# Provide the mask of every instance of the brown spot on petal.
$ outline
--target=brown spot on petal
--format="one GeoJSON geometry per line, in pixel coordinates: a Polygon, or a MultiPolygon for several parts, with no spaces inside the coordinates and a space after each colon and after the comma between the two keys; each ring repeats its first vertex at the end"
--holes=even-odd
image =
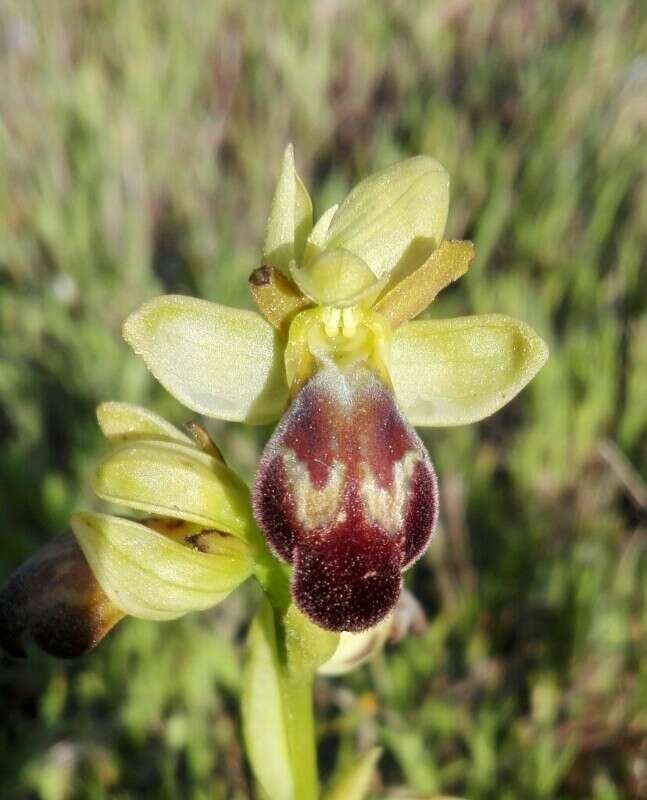
{"type": "Polygon", "coordinates": [[[332,365],[316,374],[299,393],[266,447],[256,477],[253,494],[254,513],[272,551],[294,566],[294,595],[298,606],[321,626],[333,630],[363,630],[382,618],[394,606],[400,590],[400,573],[424,551],[432,534],[437,514],[437,486],[433,468],[422,442],[397,408],[392,394],[368,368],[359,365],[343,372],[332,365]]]}
{"type": "Polygon", "coordinates": [[[65,533],[47,544],[13,573],[0,591],[0,645],[10,655],[18,657],[25,656],[23,637],[28,634],[44,651],[61,658],[70,658],[79,656],[96,645],[124,615],[105,595],[96,580],[82,552],[71,533],[65,533]]]}

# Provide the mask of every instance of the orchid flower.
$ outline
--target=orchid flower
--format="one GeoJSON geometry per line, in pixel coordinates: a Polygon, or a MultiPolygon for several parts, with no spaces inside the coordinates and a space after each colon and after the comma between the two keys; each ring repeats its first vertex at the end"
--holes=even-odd
{"type": "Polygon", "coordinates": [[[249,285],[260,314],[189,297],[169,295],[152,299],[127,319],[123,335],[160,382],[183,404],[202,415],[252,424],[280,421],[262,456],[253,489],[254,515],[271,551],[292,568],[292,594],[299,609],[323,629],[360,632],[380,622],[396,604],[401,588],[401,575],[427,548],[438,514],[437,482],[431,460],[413,426],[445,426],[475,422],[498,410],[527,384],[545,362],[548,348],[527,324],[499,314],[444,320],[411,320],[426,308],[441,289],[465,273],[474,255],[471,242],[443,241],[449,201],[449,178],[444,168],[433,158],[418,155],[360,181],[341,204],[327,210],[314,225],[311,199],[295,169],[292,147],[287,148],[268,222],[262,266],[251,275],[249,285]]]}
{"type": "MultiPolygon", "coordinates": [[[[319,796],[311,691],[315,672],[336,676],[363,663],[390,640],[422,626],[423,612],[402,586],[402,574],[427,548],[439,514],[437,480],[430,456],[414,427],[472,424],[498,410],[530,381],[548,357],[545,343],[526,323],[498,314],[450,319],[416,319],[443,289],[466,272],[474,256],[471,242],[443,240],[449,202],[449,177],[435,159],[419,155],[363,179],[340,204],[328,209],[314,225],[311,199],[295,168],[292,146],[287,147],[268,221],[261,266],[250,274],[249,287],[259,313],[173,294],[151,299],[125,321],[124,336],[161,384],[185,406],[204,416],[250,424],[278,423],[263,453],[251,491],[229,467],[205,430],[194,421],[181,430],[151,412],[128,403],[103,403],[97,411],[100,428],[113,447],[97,468],[92,485],[100,499],[131,509],[133,518],[87,512],[73,515],[69,532],[45,546],[11,576],[0,592],[0,643],[10,655],[24,655],[23,637],[28,634],[44,649],[60,657],[76,656],[97,644],[124,615],[162,621],[216,605],[253,574],[265,592],[247,638],[242,697],[243,733],[254,773],[270,800],[316,800],[319,796]]],[[[356,761],[325,800],[362,800],[379,754],[374,748],[356,761]]]]}

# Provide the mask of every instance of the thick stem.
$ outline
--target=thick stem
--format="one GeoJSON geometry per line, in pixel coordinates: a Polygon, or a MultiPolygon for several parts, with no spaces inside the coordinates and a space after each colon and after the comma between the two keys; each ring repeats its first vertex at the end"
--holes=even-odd
{"type": "Polygon", "coordinates": [[[286,668],[284,699],[288,724],[288,736],[292,762],[294,766],[295,796],[299,800],[317,800],[319,793],[316,745],[316,736],[312,697],[313,679],[311,675],[306,676],[292,675],[286,668]]]}
{"type": "Polygon", "coordinates": [[[289,570],[269,552],[259,531],[250,540],[253,550],[255,576],[264,590],[267,600],[262,601],[248,640],[248,654],[244,685],[243,714],[247,748],[252,765],[270,800],[316,800],[319,796],[315,725],[312,694],[315,673],[318,666],[329,658],[337,645],[338,635],[318,628],[291,604],[289,570]]]}
{"type": "Polygon", "coordinates": [[[253,549],[254,575],[265,592],[277,614],[284,615],[290,605],[290,589],[288,569],[282,564],[269,552],[259,530],[252,543],[253,549]]]}

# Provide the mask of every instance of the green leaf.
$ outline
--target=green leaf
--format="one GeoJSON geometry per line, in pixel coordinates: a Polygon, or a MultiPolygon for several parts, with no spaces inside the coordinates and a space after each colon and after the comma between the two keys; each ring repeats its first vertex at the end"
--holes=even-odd
{"type": "Polygon", "coordinates": [[[193,444],[192,440],[178,429],[163,418],[143,407],[125,402],[104,402],[97,407],[97,418],[101,431],[107,439],[114,441],[125,441],[145,438],[152,439],[156,438],[173,441],[187,445],[193,444]]]}
{"type": "Polygon", "coordinates": [[[331,220],[325,245],[326,250],[344,248],[363,260],[379,279],[389,276],[394,280],[399,279],[423,263],[441,241],[447,218],[449,199],[449,176],[440,163],[430,157],[420,156],[398,163],[370,176],[358,184],[341,204],[331,220]]]}
{"type": "Polygon", "coordinates": [[[390,373],[399,404],[412,424],[420,426],[448,426],[475,422],[497,411],[518,393],[534,377],[549,356],[546,344],[527,324],[506,316],[494,314],[442,320],[409,321],[394,333],[390,356],[390,373]]]}
{"type": "Polygon", "coordinates": [[[306,240],[312,229],[313,217],[312,203],[308,192],[296,171],[293,148],[290,143],[285,150],[282,168],[275,192],[267,225],[263,254],[263,262],[286,271],[291,261],[301,261],[306,240]]]}
{"type": "Polygon", "coordinates": [[[324,796],[324,800],[363,800],[368,793],[375,772],[375,768],[382,751],[380,747],[375,747],[362,756],[347,769],[324,796]]]}
{"type": "Polygon", "coordinates": [[[283,616],[276,614],[268,600],[263,598],[248,634],[243,683],[242,716],[246,747],[254,773],[267,796],[274,800],[316,800],[318,793],[315,734],[312,705],[312,686],[314,669],[334,651],[337,636],[319,628],[308,620],[292,605],[283,616]]]}
{"type": "Polygon", "coordinates": [[[144,619],[163,620],[173,619],[191,611],[205,609],[218,603],[250,575],[251,563],[245,552],[235,540],[230,552],[213,555],[189,548],[141,524],[129,520],[102,514],[83,513],[74,515],[71,520],[71,527],[102,589],[114,604],[124,612],[144,619]]]}
{"type": "Polygon", "coordinates": [[[203,300],[183,296],[167,295],[149,301],[127,319],[123,331],[124,337],[164,387],[188,408],[211,417],[257,424],[276,420],[288,402],[280,335],[259,315],[249,311],[229,308],[203,300]]]}
{"type": "Polygon", "coordinates": [[[253,527],[247,487],[236,475],[218,460],[194,448],[171,442],[141,441],[127,444],[116,449],[99,464],[93,480],[93,489],[101,499],[153,514],[181,519],[225,531],[244,538],[253,527]]]}
{"type": "Polygon", "coordinates": [[[280,659],[274,613],[268,601],[263,599],[250,628],[247,640],[246,658],[243,676],[242,710],[243,728],[247,752],[255,775],[268,797],[274,800],[297,800],[294,769],[290,751],[287,712],[285,704],[284,669],[280,659]]]}

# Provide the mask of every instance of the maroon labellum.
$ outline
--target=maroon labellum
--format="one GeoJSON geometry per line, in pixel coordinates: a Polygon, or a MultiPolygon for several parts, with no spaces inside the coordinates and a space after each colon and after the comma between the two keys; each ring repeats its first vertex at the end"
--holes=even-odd
{"type": "Polygon", "coordinates": [[[437,485],[433,466],[421,440],[397,408],[392,394],[366,366],[355,366],[343,371],[332,365],[316,373],[300,391],[266,447],[256,477],[253,494],[255,516],[273,553],[293,566],[293,596],[298,607],[321,627],[331,630],[361,631],[375,624],[393,608],[401,590],[401,572],[420,556],[429,542],[437,516],[437,485]]]}

